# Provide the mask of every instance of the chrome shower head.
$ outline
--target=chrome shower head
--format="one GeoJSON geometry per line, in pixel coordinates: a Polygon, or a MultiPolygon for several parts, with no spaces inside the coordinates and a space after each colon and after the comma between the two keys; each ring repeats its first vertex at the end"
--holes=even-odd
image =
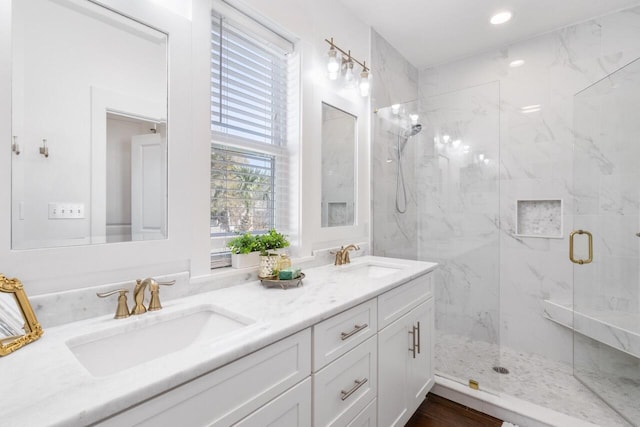
{"type": "Polygon", "coordinates": [[[402,135],[404,138],[408,138],[414,136],[421,131],[423,125],[419,124],[414,124],[416,125],[413,125],[409,128],[403,131],[402,135]]]}

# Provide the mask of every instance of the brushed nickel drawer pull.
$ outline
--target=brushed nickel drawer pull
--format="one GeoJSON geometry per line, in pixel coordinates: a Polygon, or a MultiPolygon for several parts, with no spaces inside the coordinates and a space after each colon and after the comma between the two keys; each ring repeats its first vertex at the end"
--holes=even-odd
{"type": "Polygon", "coordinates": [[[369,381],[365,378],[361,380],[354,380],[355,385],[349,390],[347,391],[341,390],[341,400],[345,400],[354,393],[362,386],[369,381]]]}
{"type": "Polygon", "coordinates": [[[417,353],[420,354],[421,352],[421,346],[420,327],[420,322],[417,322],[417,346],[416,344],[417,349],[417,353]]]}
{"type": "Polygon", "coordinates": [[[413,326],[411,331],[408,331],[408,332],[412,337],[412,347],[408,349],[412,354],[413,359],[417,358],[416,357],[416,352],[417,348],[416,341],[416,329],[418,329],[414,326],[413,326]]]}
{"type": "Polygon", "coordinates": [[[361,331],[369,326],[366,323],[365,324],[359,325],[355,325],[353,330],[349,332],[341,332],[341,340],[345,340],[361,331]]]}

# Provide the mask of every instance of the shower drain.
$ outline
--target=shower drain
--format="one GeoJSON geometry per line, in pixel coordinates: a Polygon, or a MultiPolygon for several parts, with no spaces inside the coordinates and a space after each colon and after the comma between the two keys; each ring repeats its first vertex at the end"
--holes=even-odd
{"type": "Polygon", "coordinates": [[[509,370],[507,368],[499,366],[494,366],[492,369],[496,372],[500,374],[509,374],[509,370]]]}

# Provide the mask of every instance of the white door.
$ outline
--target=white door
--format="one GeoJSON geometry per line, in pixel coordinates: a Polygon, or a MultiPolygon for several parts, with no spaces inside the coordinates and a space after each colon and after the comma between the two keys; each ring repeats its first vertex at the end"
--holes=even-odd
{"type": "Polygon", "coordinates": [[[433,337],[432,329],[434,312],[433,305],[433,299],[429,299],[410,312],[410,327],[415,326],[416,340],[418,346],[414,359],[413,352],[409,353],[408,397],[408,410],[412,415],[424,400],[434,383],[432,357],[433,351],[432,347],[433,337]]]}
{"type": "Polygon", "coordinates": [[[132,136],[131,155],[131,206],[132,240],[139,240],[162,239],[166,237],[166,183],[167,179],[166,166],[166,144],[159,133],[132,136]]]}
{"type": "Polygon", "coordinates": [[[410,328],[409,324],[411,314],[408,313],[379,332],[378,337],[378,422],[379,426],[403,426],[410,416],[407,406],[407,384],[410,342],[411,338],[408,332],[410,328]]]}

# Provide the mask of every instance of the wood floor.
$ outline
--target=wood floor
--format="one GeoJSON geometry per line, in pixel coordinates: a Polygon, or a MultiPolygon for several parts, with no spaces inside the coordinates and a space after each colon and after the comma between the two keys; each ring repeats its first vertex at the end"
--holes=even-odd
{"type": "Polygon", "coordinates": [[[502,421],[488,415],[430,393],[411,419],[408,422],[405,427],[498,427],[502,426],[502,421]]]}

